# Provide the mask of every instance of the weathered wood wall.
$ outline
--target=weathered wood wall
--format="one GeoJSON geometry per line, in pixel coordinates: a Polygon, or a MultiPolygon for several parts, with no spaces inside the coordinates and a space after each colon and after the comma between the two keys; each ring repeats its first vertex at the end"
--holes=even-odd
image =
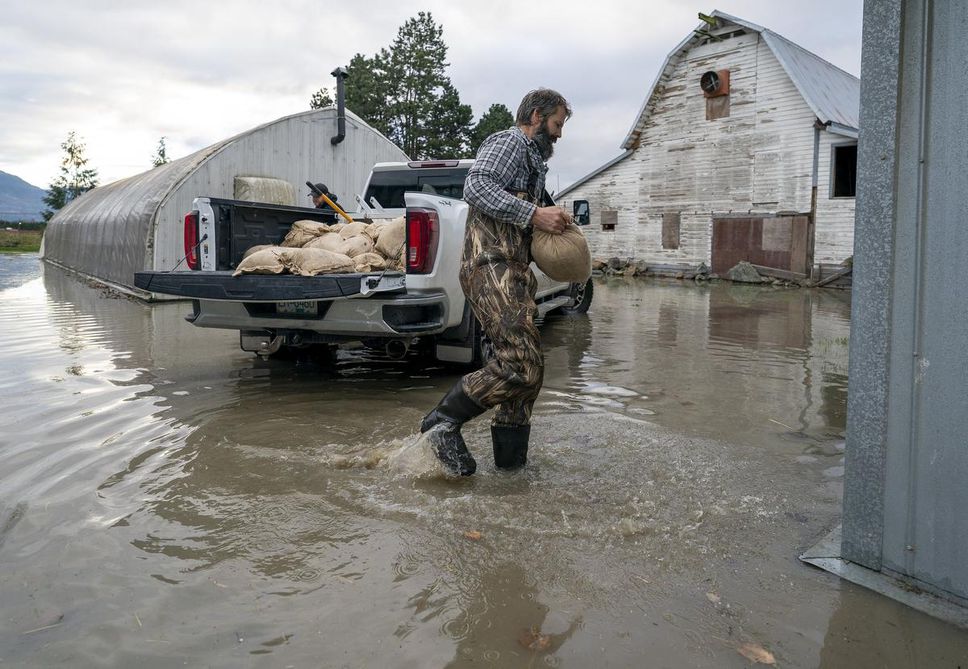
{"type": "MultiPolygon", "coordinates": [[[[687,49],[672,66],[668,78],[660,83],[648,106],[648,117],[633,153],[564,195],[560,202],[570,209],[573,200],[588,199],[592,209],[592,224],[585,229],[595,257],[633,258],[659,264],[708,265],[711,261],[712,220],[715,216],[744,213],[810,212],[816,117],[766,43],[755,32],[687,49]],[[728,69],[730,73],[729,117],[706,121],[706,102],[697,83],[704,71],[728,69]],[[662,214],[680,213],[680,239],[678,248],[662,248],[662,214]],[[601,211],[608,209],[618,210],[618,223],[613,231],[601,230],[601,211]]],[[[815,263],[841,261],[852,253],[854,199],[830,199],[831,145],[851,140],[822,131],[820,135],[815,263]]]]}

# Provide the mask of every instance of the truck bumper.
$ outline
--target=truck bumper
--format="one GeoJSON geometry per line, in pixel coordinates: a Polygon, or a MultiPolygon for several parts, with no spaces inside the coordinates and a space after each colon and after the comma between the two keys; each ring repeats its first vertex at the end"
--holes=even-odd
{"type": "Polygon", "coordinates": [[[187,319],[198,327],[245,330],[291,331],[295,330],[314,332],[338,338],[353,339],[372,337],[401,337],[438,334],[447,328],[448,297],[443,292],[397,294],[382,300],[379,296],[315,302],[316,314],[281,314],[277,303],[254,303],[218,300],[196,300],[193,312],[187,319]]]}

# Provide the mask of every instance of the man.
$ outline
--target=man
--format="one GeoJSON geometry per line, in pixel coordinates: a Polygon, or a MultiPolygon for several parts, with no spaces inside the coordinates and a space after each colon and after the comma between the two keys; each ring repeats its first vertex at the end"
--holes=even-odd
{"type": "Polygon", "coordinates": [[[325,201],[322,196],[325,195],[335,203],[338,199],[336,194],[330,193],[327,187],[324,183],[313,183],[306,181],[307,185],[310,187],[310,191],[307,195],[311,197],[314,207],[318,209],[326,209],[327,213],[332,212],[332,217],[333,221],[337,220],[337,214],[325,201]]]}
{"type": "Polygon", "coordinates": [[[547,88],[528,92],[518,108],[514,128],[491,135],[482,144],[465,181],[464,200],[470,204],[460,271],[461,287],[481,327],[493,345],[494,354],[484,367],[463,377],[421,422],[421,433],[427,433],[438,458],[451,473],[467,476],[476,472],[476,463],[459,432],[463,423],[496,406],[491,428],[495,465],[500,469],[518,469],[526,464],[530,430],[531,410],[543,381],[543,359],[538,331],[534,323],[536,280],[529,267],[531,234],[534,229],[560,235],[571,219],[560,207],[540,205],[545,184],[546,164],[572,110],[561,94],[547,88]]]}

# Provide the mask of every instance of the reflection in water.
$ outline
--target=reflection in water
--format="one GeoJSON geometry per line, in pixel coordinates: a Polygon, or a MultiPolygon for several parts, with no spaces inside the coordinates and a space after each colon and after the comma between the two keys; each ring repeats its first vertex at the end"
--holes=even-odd
{"type": "Polygon", "coordinates": [[[264,362],[239,350],[234,333],[194,329],[184,322],[185,304],[144,305],[88,286],[58,270],[45,267],[42,279],[11,279],[0,295],[0,399],[5,407],[0,443],[0,593],[6,621],[0,632],[0,661],[13,664],[247,666],[264,654],[266,666],[550,666],[635,665],[646,652],[659,666],[746,666],[735,648],[750,641],[770,648],[786,666],[840,666],[874,656],[882,635],[848,625],[860,606],[879,610],[876,624],[931,638],[934,648],[915,642],[883,657],[884,666],[917,666],[919,660],[955,657],[966,641],[941,625],[881,598],[862,595],[796,563],[791,557],[826,531],[839,515],[850,303],[848,293],[601,280],[589,316],[548,319],[543,329],[547,382],[536,407],[531,462],[525,473],[507,475],[493,471],[486,418],[469,424],[464,432],[481,465],[478,476],[456,483],[390,466],[413,440],[420,418],[463,370],[419,360],[390,361],[365,351],[343,350],[334,366],[306,359],[264,362]]]}

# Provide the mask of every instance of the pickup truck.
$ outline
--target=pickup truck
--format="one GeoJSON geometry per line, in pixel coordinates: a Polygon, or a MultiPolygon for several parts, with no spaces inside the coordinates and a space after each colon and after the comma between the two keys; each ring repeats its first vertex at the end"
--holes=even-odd
{"type": "MultiPolygon", "coordinates": [[[[279,243],[296,220],[331,221],[331,217],[321,210],[203,197],[195,198],[192,211],[185,216],[186,271],[144,271],[135,274],[135,285],[145,291],[192,299],[192,312],[185,318],[195,326],[239,330],[241,349],[266,357],[291,349],[328,348],[355,341],[384,351],[392,358],[402,358],[419,342],[418,350],[442,361],[480,365],[487,357],[487,344],[459,286],[458,271],[468,207],[462,199],[464,178],[473,160],[378,163],[372,170],[354,219],[367,221],[406,215],[406,270],[309,276],[283,275],[232,275],[246,250],[255,245],[279,243]]],[[[591,280],[582,285],[553,282],[532,264],[538,283],[536,299],[540,318],[556,309],[565,313],[585,313],[590,305],[593,291],[591,280]]]]}

